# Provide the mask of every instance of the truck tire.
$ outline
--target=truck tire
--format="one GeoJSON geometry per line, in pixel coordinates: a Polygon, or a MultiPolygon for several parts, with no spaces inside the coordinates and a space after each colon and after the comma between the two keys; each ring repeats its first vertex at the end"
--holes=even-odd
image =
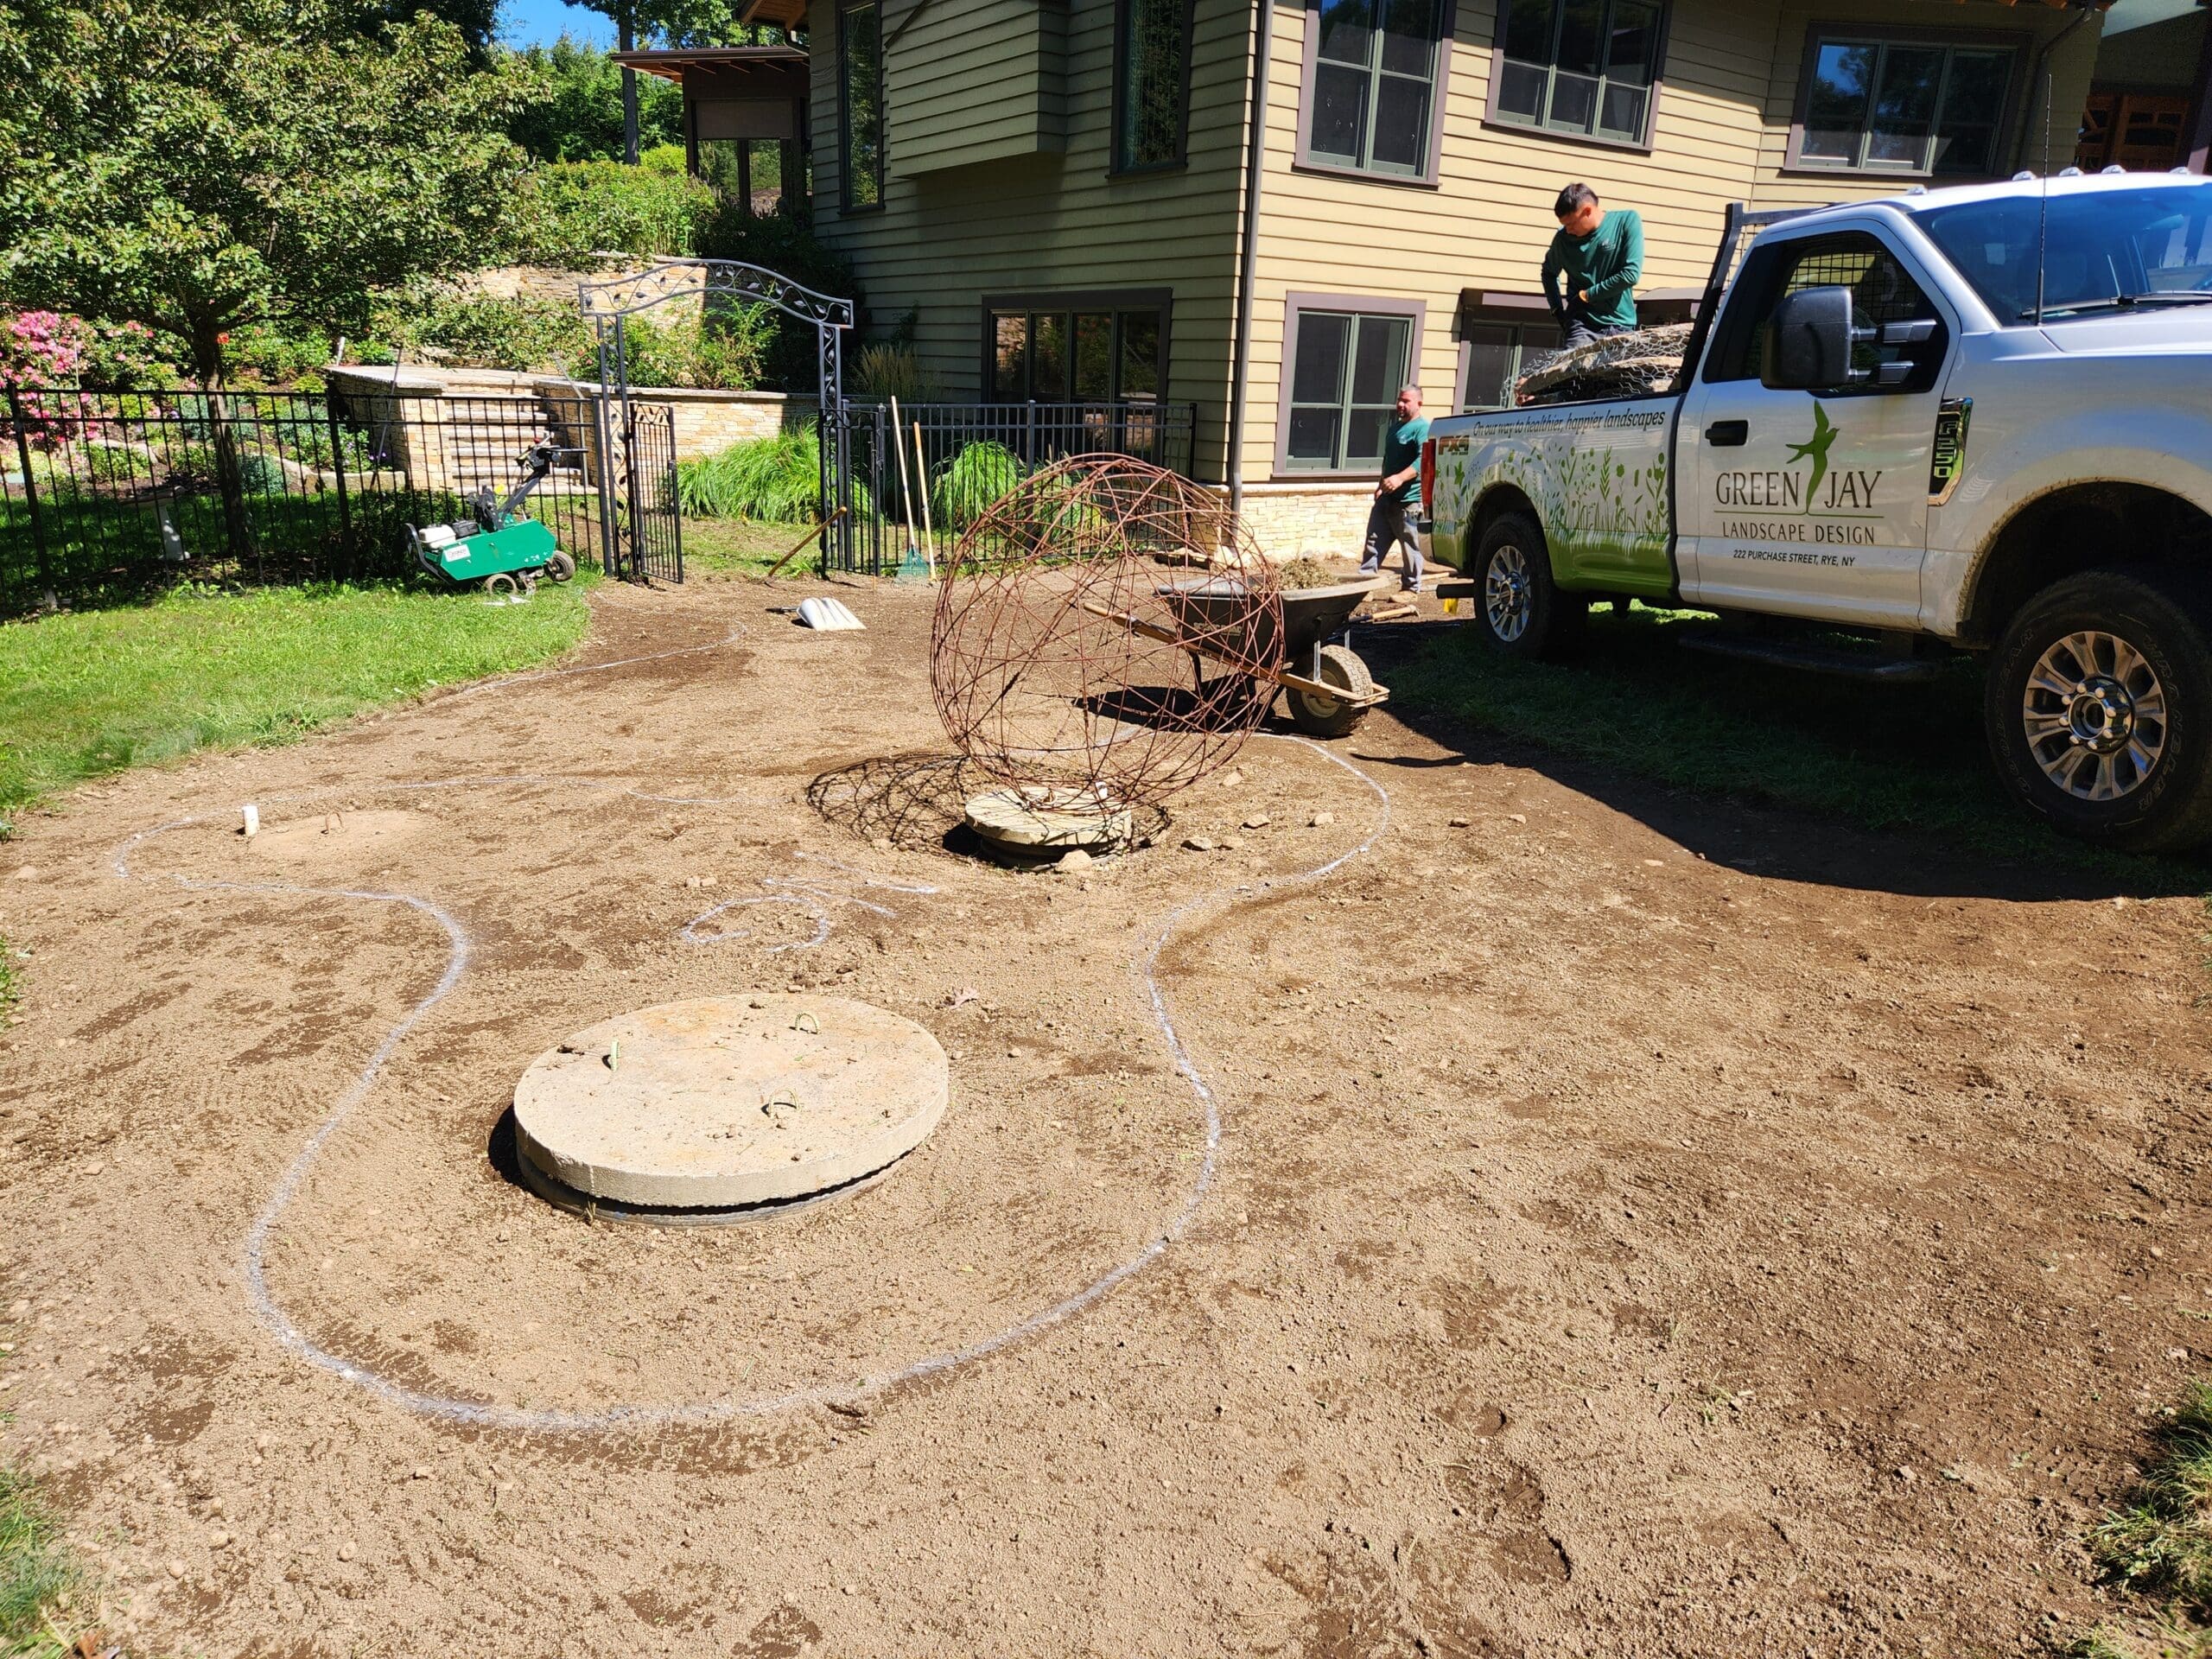
{"type": "Polygon", "coordinates": [[[2212,838],[2212,587],[2201,577],[2158,568],[2091,569],[2056,582],[2032,596],[2006,628],[1990,665],[1985,690],[1985,730],[1997,770],[2008,788],[2033,812],[2063,832],[2094,843],[2139,852],[2189,849],[2212,838]]]}
{"type": "MultiPolygon", "coordinates": [[[[1311,695],[1293,688],[1286,688],[1286,698],[1293,722],[1299,729],[1314,736],[1331,739],[1346,735],[1358,725],[1368,711],[1365,703],[1311,695]]],[[[1363,661],[1346,646],[1332,645],[1320,647],[1317,678],[1324,683],[1344,688],[1350,698],[1364,698],[1373,694],[1374,682],[1363,661]]]]}
{"type": "Polygon", "coordinates": [[[1555,659],[1569,653],[1578,640],[1587,615],[1586,605],[1577,596],[1561,593],[1554,583],[1542,529],[1526,514],[1508,513],[1493,521],[1483,536],[1471,574],[1478,586],[1476,626],[1487,645],[1507,654],[1530,658],[1555,659]]]}

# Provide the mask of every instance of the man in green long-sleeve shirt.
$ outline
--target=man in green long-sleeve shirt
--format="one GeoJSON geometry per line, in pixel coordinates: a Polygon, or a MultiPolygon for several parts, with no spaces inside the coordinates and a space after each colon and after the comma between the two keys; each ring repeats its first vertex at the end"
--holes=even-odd
{"type": "Polygon", "coordinates": [[[1543,289],[1563,335],[1563,346],[1571,348],[1603,335],[1634,330],[1639,326],[1634,296],[1643,258],[1643,232],[1639,215],[1633,210],[1604,211],[1596,193],[1586,184],[1574,182],[1562,191],[1554,206],[1561,228],[1553,238],[1542,267],[1543,289]]]}

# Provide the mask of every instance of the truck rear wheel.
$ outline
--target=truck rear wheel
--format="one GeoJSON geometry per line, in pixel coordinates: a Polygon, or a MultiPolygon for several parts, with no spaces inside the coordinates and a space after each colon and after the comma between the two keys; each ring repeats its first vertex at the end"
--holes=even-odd
{"type": "Polygon", "coordinates": [[[2084,840],[2139,852],[2196,847],[2212,834],[2212,585],[2161,568],[2094,569],[2063,579],[2033,596],[2007,627],[1990,666],[1985,696],[1986,734],[1999,775],[2023,804],[2056,829],[2084,840]]]}
{"type": "Polygon", "coordinates": [[[1586,606],[1575,595],[1560,593],[1554,582],[1541,527],[1523,513],[1508,513],[1494,521],[1483,536],[1472,574],[1478,585],[1477,624],[1486,644],[1508,654],[1533,658],[1557,658],[1571,651],[1586,619],[1586,606]]]}

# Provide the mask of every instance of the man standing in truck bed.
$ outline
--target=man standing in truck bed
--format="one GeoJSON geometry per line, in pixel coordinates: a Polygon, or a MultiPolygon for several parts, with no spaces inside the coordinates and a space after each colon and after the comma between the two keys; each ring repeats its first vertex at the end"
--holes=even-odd
{"type": "Polygon", "coordinates": [[[1640,278],[1643,253],[1643,232],[1639,215],[1633,210],[1603,211],[1596,193],[1586,183],[1568,184],[1556,200],[1554,211],[1561,227],[1551,242],[1542,268],[1543,289],[1563,335],[1563,346],[1571,349],[1603,335],[1635,330],[1639,326],[1633,290],[1640,278]]]}

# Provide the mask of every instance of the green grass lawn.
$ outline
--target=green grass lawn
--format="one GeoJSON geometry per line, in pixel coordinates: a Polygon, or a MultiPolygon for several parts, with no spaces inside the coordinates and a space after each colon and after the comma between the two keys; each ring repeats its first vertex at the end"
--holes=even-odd
{"type": "Polygon", "coordinates": [[[411,585],[321,585],[225,592],[180,589],[148,604],[55,615],[0,627],[0,817],[86,779],[206,747],[283,742],[370,708],[404,700],[432,687],[513,671],[556,657],[581,639],[589,619],[579,582],[560,588],[543,582],[528,604],[490,606],[477,591],[435,591],[411,585]]]}
{"type": "Polygon", "coordinates": [[[2098,853],[2047,831],[2025,816],[2001,789],[1982,747],[1979,664],[1961,658],[1932,685],[1874,685],[1691,652],[1669,636],[1681,626],[1710,619],[1639,607],[1622,615],[1605,609],[1593,615],[1586,647],[1572,664],[1524,663],[1484,650],[1470,624],[1433,641],[1410,662],[1388,667],[1394,713],[1418,723],[1423,713],[1441,714],[1637,779],[1729,799],[1789,808],[1869,829],[1907,832],[1974,855],[2097,869],[2149,892],[2202,892],[2206,873],[2192,862],[2098,853]]]}
{"type": "MultiPolygon", "coordinates": [[[[687,571],[723,575],[760,576],[806,535],[808,526],[734,518],[685,518],[682,530],[687,571]]],[[[817,573],[821,561],[818,540],[785,566],[782,575],[810,576],[817,573]]]]}
{"type": "Polygon", "coordinates": [[[0,1656],[60,1659],[73,1628],[63,1603],[82,1586],[83,1578],[56,1541],[52,1525],[29,1481],[13,1471],[0,1466],[0,1656]]]}

